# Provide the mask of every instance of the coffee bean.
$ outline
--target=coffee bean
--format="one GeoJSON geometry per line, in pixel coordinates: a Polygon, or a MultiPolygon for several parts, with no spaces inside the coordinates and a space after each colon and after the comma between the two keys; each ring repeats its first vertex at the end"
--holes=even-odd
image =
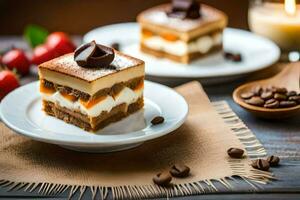
{"type": "Polygon", "coordinates": [[[224,52],[223,55],[225,59],[231,60],[233,56],[233,53],[229,52],[224,52]]]}
{"type": "Polygon", "coordinates": [[[279,101],[272,99],[270,100],[275,100],[271,103],[267,103],[267,101],[264,106],[266,108],[278,108],[279,106],[279,101]]]}
{"type": "Polygon", "coordinates": [[[224,52],[223,56],[224,56],[225,59],[230,60],[235,62],[239,62],[242,61],[242,55],[238,53],[224,52]]]}
{"type": "Polygon", "coordinates": [[[289,100],[294,101],[296,101],[299,105],[300,101],[300,96],[291,96],[290,95],[289,100]]]}
{"type": "Polygon", "coordinates": [[[268,92],[273,92],[274,88],[273,86],[267,86],[267,88],[266,86],[264,90],[268,92]]]}
{"type": "Polygon", "coordinates": [[[189,176],[190,168],[188,166],[181,164],[176,164],[172,166],[170,170],[171,175],[175,177],[181,177],[181,178],[189,176]]]}
{"type": "Polygon", "coordinates": [[[249,99],[250,100],[245,100],[245,102],[251,105],[258,106],[263,106],[264,104],[264,100],[259,97],[255,96],[249,99]]]}
{"type": "Polygon", "coordinates": [[[267,162],[268,161],[270,166],[275,167],[273,166],[278,166],[280,161],[280,158],[276,156],[272,156],[274,155],[270,156],[267,158],[267,162]]]}
{"type": "Polygon", "coordinates": [[[164,118],[161,116],[156,116],[156,117],[152,119],[151,123],[153,124],[151,125],[156,125],[160,124],[164,122],[164,118]]]}
{"type": "Polygon", "coordinates": [[[154,176],[153,178],[153,182],[156,184],[160,186],[169,186],[171,181],[172,181],[172,178],[169,172],[162,172],[164,173],[159,173],[154,176]]]}
{"type": "Polygon", "coordinates": [[[289,97],[293,96],[297,96],[297,92],[295,91],[288,91],[286,95],[289,97]]]}
{"type": "Polygon", "coordinates": [[[264,91],[266,92],[262,92],[260,96],[263,100],[267,100],[273,98],[273,93],[270,91],[264,91]]]}
{"type": "Polygon", "coordinates": [[[248,99],[254,96],[254,93],[252,92],[245,92],[241,94],[241,98],[246,99],[248,99]]]}
{"type": "Polygon", "coordinates": [[[282,101],[279,103],[279,107],[283,108],[287,108],[296,106],[298,104],[294,101],[282,101]]]}
{"type": "Polygon", "coordinates": [[[241,62],[242,60],[242,55],[237,53],[238,54],[234,54],[232,58],[232,61],[237,62],[241,62]]]}
{"type": "Polygon", "coordinates": [[[118,51],[120,50],[120,44],[116,42],[115,42],[111,44],[111,47],[118,51]]]}
{"type": "Polygon", "coordinates": [[[237,148],[229,148],[227,151],[228,155],[232,158],[242,158],[244,153],[244,150],[237,148]]]}
{"type": "Polygon", "coordinates": [[[275,93],[274,96],[275,99],[281,101],[282,100],[286,100],[287,98],[287,96],[283,94],[277,93],[275,93]]]}
{"type": "Polygon", "coordinates": [[[279,87],[275,87],[274,90],[274,92],[278,93],[285,94],[287,93],[287,89],[285,88],[279,87]]]}
{"type": "Polygon", "coordinates": [[[251,165],[253,168],[265,171],[268,171],[270,167],[270,166],[269,162],[263,159],[258,159],[254,161],[253,161],[251,165]]]}
{"type": "Polygon", "coordinates": [[[276,99],[270,99],[266,101],[265,104],[271,104],[277,101],[276,99]]]}
{"type": "Polygon", "coordinates": [[[260,86],[258,86],[253,89],[253,93],[258,96],[261,95],[262,91],[263,93],[263,88],[260,86]]]}

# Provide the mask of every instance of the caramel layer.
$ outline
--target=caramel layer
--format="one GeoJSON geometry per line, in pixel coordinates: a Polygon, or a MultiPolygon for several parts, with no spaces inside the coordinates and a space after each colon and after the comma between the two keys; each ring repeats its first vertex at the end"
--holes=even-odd
{"type": "Polygon", "coordinates": [[[108,96],[106,95],[114,96],[118,94],[124,87],[127,87],[133,90],[134,90],[138,87],[143,84],[144,80],[144,76],[140,77],[138,77],[125,82],[120,82],[115,84],[110,88],[105,88],[100,90],[93,95],[91,96],[90,94],[74,89],[70,87],[57,84],[54,83],[45,79],[40,80],[40,88],[41,92],[48,91],[54,92],[58,91],[65,94],[70,95],[78,99],[80,99],[84,101],[91,101],[95,99],[97,99],[103,96],[108,96]]]}
{"type": "MultiPolygon", "coordinates": [[[[154,30],[153,31],[145,28],[143,28],[141,34],[142,32],[142,38],[144,38],[146,39],[153,36],[158,36],[168,41],[173,42],[178,41],[176,40],[181,40],[180,37],[177,36],[171,33],[165,32],[167,33],[163,33],[157,32],[154,30]]],[[[215,34],[219,33],[223,33],[223,30],[221,29],[217,29],[206,33],[205,34],[197,35],[197,37],[191,38],[187,41],[184,42],[188,42],[187,43],[196,41],[198,39],[203,36],[213,36],[215,34]]]]}

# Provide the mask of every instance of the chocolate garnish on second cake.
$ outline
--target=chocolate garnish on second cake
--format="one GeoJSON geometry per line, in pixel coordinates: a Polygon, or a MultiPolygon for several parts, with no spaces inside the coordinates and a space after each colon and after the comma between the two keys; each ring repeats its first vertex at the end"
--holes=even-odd
{"type": "Polygon", "coordinates": [[[100,68],[107,68],[112,62],[114,60],[115,54],[113,49],[109,47],[98,44],[97,45],[95,41],[92,41],[92,42],[84,44],[78,47],[75,51],[74,55],[74,59],[79,66],[87,68],[99,67],[100,68]]]}
{"type": "Polygon", "coordinates": [[[200,9],[201,9],[199,2],[198,2],[195,0],[172,0],[172,6],[171,11],[168,11],[167,14],[170,17],[178,18],[183,19],[187,19],[185,18],[192,19],[197,19],[201,17],[200,9]]]}

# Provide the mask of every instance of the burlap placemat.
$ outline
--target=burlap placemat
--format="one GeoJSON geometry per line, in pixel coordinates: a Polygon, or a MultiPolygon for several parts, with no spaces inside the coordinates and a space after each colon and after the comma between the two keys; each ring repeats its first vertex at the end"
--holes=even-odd
{"type": "Polygon", "coordinates": [[[121,152],[102,154],[93,154],[73,152],[54,145],[34,141],[16,134],[1,123],[0,128],[1,135],[0,144],[0,173],[1,179],[0,184],[12,191],[17,190],[31,191],[38,190],[40,194],[57,195],[69,189],[71,197],[78,189],[82,195],[89,188],[94,196],[98,194],[105,199],[108,190],[112,190],[113,199],[173,196],[188,195],[202,193],[208,190],[218,191],[212,180],[218,181],[228,188],[232,187],[226,178],[242,177],[245,182],[249,183],[249,187],[255,187],[255,183],[265,183],[273,176],[269,173],[252,169],[249,165],[250,157],[265,156],[266,152],[262,146],[251,132],[232,111],[225,102],[210,103],[209,99],[198,82],[191,82],[175,89],[184,96],[189,105],[189,115],[186,122],[177,131],[164,137],[148,142],[137,148],[121,152]],[[184,179],[174,179],[174,187],[168,188],[158,187],[152,183],[152,177],[157,173],[168,169],[172,163],[183,162],[191,168],[191,176],[184,179]],[[248,156],[244,159],[230,159],[226,152],[229,147],[246,148],[248,156]]]}

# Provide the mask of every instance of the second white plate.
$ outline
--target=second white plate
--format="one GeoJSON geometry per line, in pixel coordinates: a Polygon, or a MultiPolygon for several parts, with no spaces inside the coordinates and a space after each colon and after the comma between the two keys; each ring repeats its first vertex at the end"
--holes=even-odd
{"type": "Polygon", "coordinates": [[[105,45],[109,45],[115,42],[120,43],[122,48],[121,50],[133,56],[140,58],[146,62],[146,74],[151,76],[169,78],[196,78],[201,79],[218,78],[220,82],[224,81],[233,76],[237,77],[266,68],[276,62],[280,56],[280,49],[272,41],[247,31],[231,28],[227,28],[224,33],[224,50],[232,52],[237,52],[242,54],[243,58],[242,62],[235,63],[224,59],[221,52],[203,59],[198,60],[188,65],[175,63],[166,59],[160,59],[144,54],[139,51],[139,25],[136,23],[121,23],[102,27],[92,30],[84,36],[84,41],[87,42],[94,40],[105,45]]]}

